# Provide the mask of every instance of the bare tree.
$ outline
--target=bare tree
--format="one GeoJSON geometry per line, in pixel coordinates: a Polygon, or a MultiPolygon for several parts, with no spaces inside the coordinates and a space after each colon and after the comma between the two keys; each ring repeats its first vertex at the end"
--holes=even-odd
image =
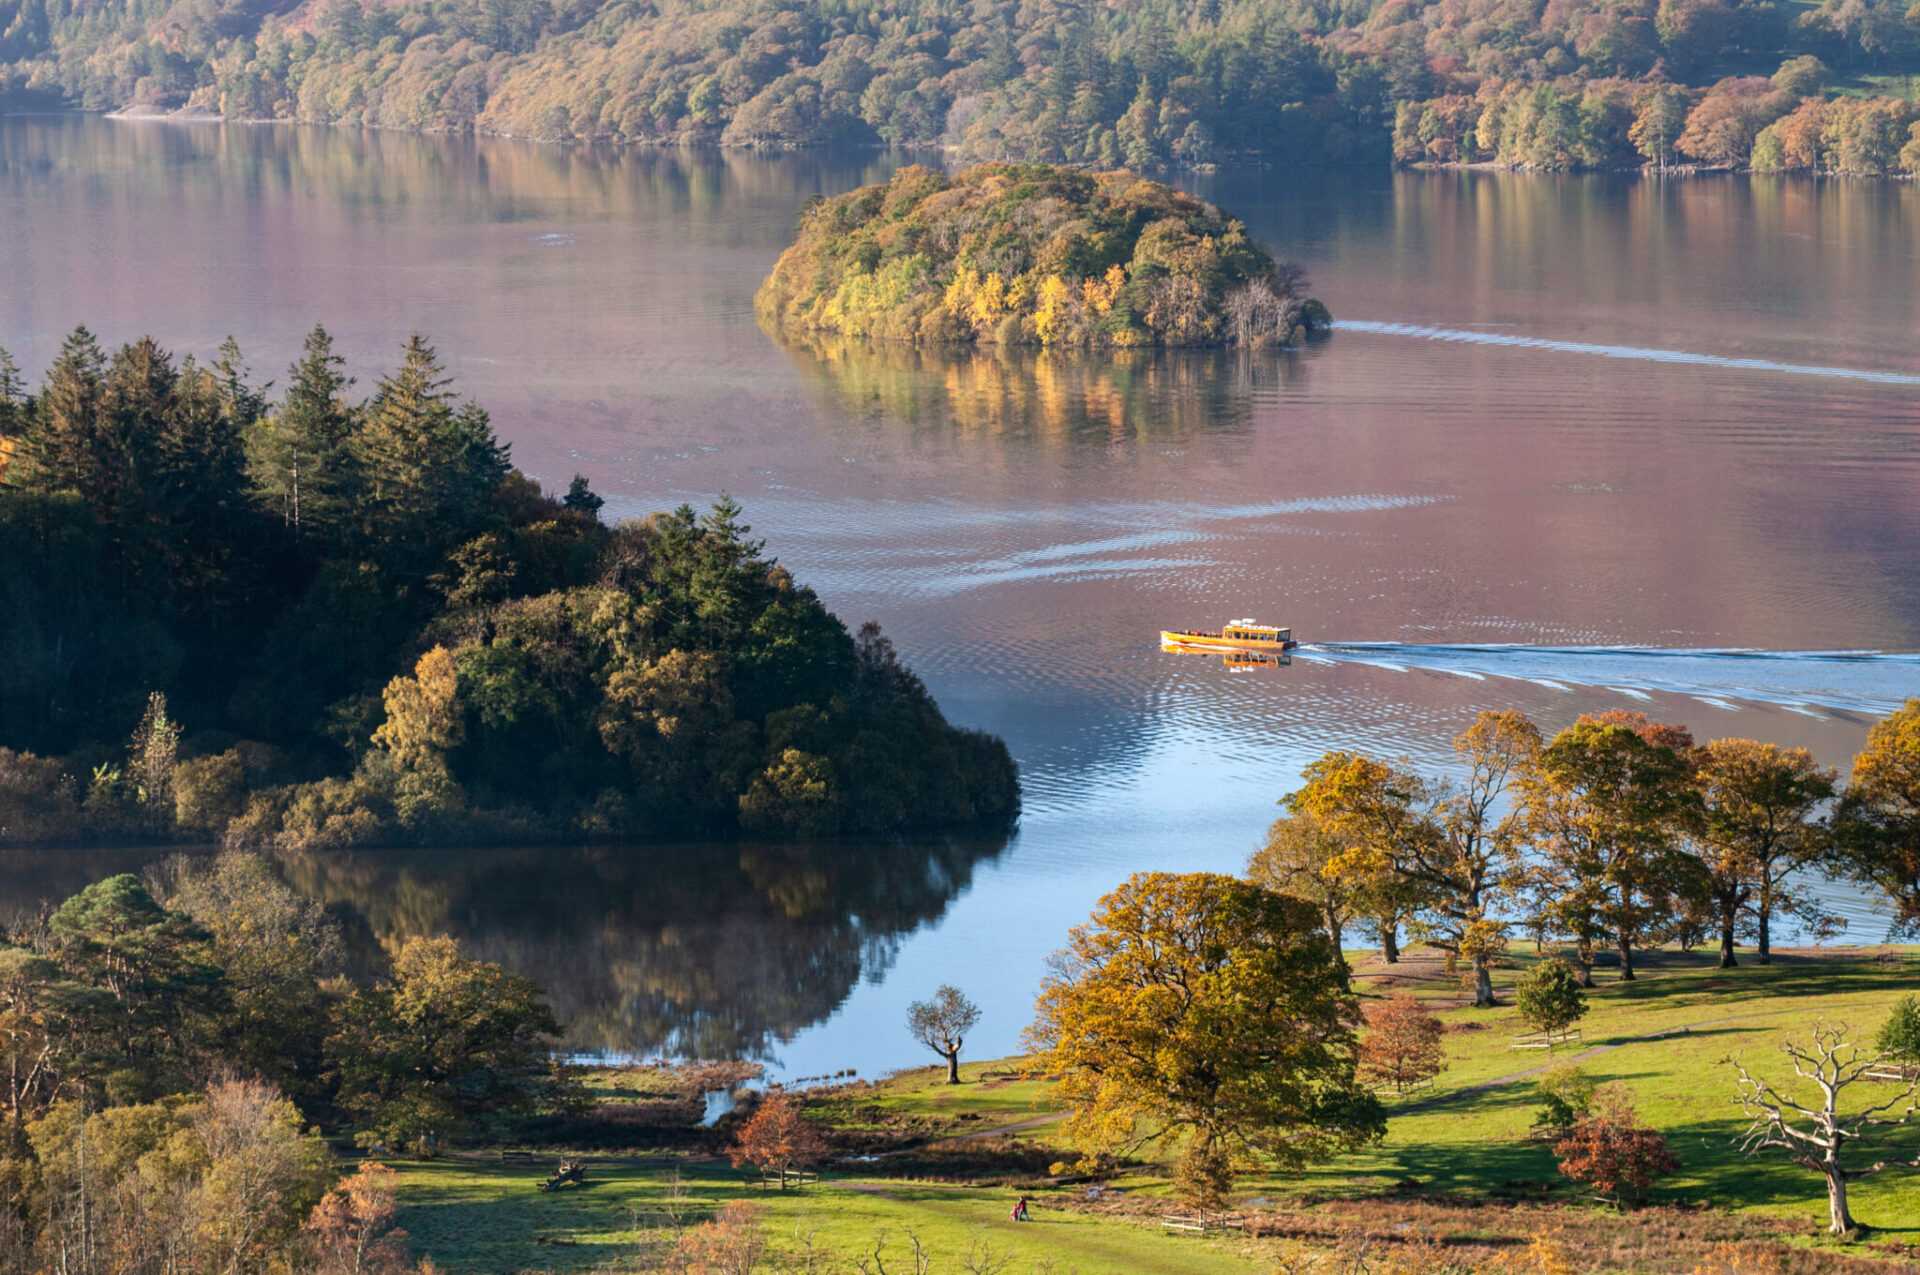
{"type": "Polygon", "coordinates": [[[948,1084],[959,1084],[958,1056],[964,1042],[964,1037],[980,1020],[980,1010],[965,995],[951,985],[941,985],[930,1000],[915,1002],[909,1006],[908,1026],[914,1037],[948,1061],[948,1084]]]}
{"type": "Polygon", "coordinates": [[[991,1235],[982,1228],[977,1228],[970,1237],[966,1253],[959,1259],[960,1269],[970,1275],[1002,1275],[1016,1258],[1016,1250],[1009,1248],[995,1248],[991,1235]]]}
{"type": "Polygon", "coordinates": [[[1885,1136],[1875,1131],[1908,1123],[1919,1108],[1920,1079],[1907,1081],[1893,1097],[1849,1114],[1841,1113],[1841,1092],[1883,1067],[1881,1054],[1865,1055],[1848,1037],[1852,1034],[1846,1024],[1815,1023],[1809,1044],[1790,1037],[1780,1047],[1792,1064],[1799,1083],[1791,1087],[1797,1092],[1811,1085],[1820,1095],[1816,1106],[1804,1106],[1763,1079],[1755,1078],[1738,1060],[1738,1100],[1752,1123],[1740,1141],[1748,1155],[1767,1148],[1784,1150],[1791,1161],[1821,1173],[1827,1181],[1830,1210],[1830,1233],[1843,1236],[1858,1229],[1847,1207],[1848,1182],[1896,1166],[1920,1168],[1920,1154],[1913,1159],[1883,1158],[1869,1165],[1848,1168],[1842,1165],[1843,1149],[1856,1142],[1864,1149],[1885,1136]]]}

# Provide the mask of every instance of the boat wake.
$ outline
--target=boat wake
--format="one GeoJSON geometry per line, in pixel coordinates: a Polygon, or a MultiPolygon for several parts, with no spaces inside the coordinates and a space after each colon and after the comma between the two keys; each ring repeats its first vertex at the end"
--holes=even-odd
{"type": "Polygon", "coordinates": [[[1337,330],[1477,345],[1515,347],[1634,360],[1680,364],[1903,385],[1920,385],[1920,376],[1906,373],[1844,367],[1787,363],[1768,359],[1714,355],[1671,349],[1569,341],[1492,332],[1383,321],[1342,319],[1331,324],[1337,330]]]}
{"type": "Polygon", "coordinates": [[[1291,653],[1295,659],[1329,664],[1352,663],[1404,672],[1424,671],[1480,680],[1491,678],[1525,681],[1563,692],[1574,686],[1603,688],[1643,700],[1655,694],[1687,696],[1714,707],[1734,709],[1737,701],[1769,704],[1815,716],[1831,712],[1885,715],[1920,693],[1920,654],[1865,651],[1781,651],[1601,646],[1546,646],[1507,644],[1415,644],[1392,642],[1304,643],[1291,653]]]}

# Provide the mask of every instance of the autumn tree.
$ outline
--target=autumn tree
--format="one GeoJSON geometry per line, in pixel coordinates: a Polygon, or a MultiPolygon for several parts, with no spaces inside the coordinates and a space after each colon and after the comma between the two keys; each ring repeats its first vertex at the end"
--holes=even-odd
{"type": "Polygon", "coordinates": [[[1361,1079],[1378,1084],[1391,1084],[1397,1093],[1430,1080],[1446,1067],[1442,1044],[1445,1026],[1422,1006],[1413,994],[1404,992],[1366,1007],[1367,1033],[1361,1038],[1357,1073],[1361,1079]]]}
{"type": "Polygon", "coordinates": [[[316,1275],[405,1275],[409,1267],[408,1232],[393,1225],[398,1212],[396,1171],[376,1161],[363,1161],[354,1173],[339,1184],[315,1206],[305,1225],[315,1248],[316,1275]]]}
{"type": "Polygon", "coordinates": [[[421,655],[411,676],[394,677],[385,689],[386,718],[371,739],[391,759],[396,777],[396,807],[404,825],[457,808],[462,798],[448,759],[451,752],[466,741],[466,721],[459,695],[459,675],[454,657],[444,646],[436,646],[421,655]]]}
{"type": "Polygon", "coordinates": [[[751,1275],[759,1269],[767,1246],[762,1223],[763,1206],[747,1201],[734,1200],[720,1206],[712,1219],[682,1233],[666,1256],[665,1269],[675,1275],[751,1275]]]}
{"type": "Polygon", "coordinates": [[[551,1046],[561,1030],[537,985],[494,964],[464,959],[450,937],[409,939],[394,958],[392,980],[353,992],[339,1008],[325,1050],[339,1085],[339,1103],[359,1116],[364,1133],[394,1144],[462,1133],[483,1119],[537,1112],[565,1098],[551,1046]]]}
{"type": "Polygon", "coordinates": [[[1539,962],[1521,978],[1516,988],[1515,1005],[1523,1020],[1537,1031],[1545,1034],[1551,1039],[1564,1034],[1588,1011],[1580,980],[1571,966],[1555,956],[1539,962]]]}
{"type": "Polygon", "coordinates": [[[1330,753],[1306,769],[1306,787],[1289,799],[1291,807],[1346,844],[1324,872],[1352,889],[1398,900],[1410,909],[1413,934],[1469,966],[1476,1006],[1494,1005],[1491,969],[1505,947],[1505,929],[1495,915],[1514,897],[1523,878],[1520,817],[1509,800],[1510,791],[1541,749],[1537,728],[1521,713],[1488,711],[1452,742],[1466,774],[1464,780],[1430,783],[1383,762],[1349,753],[1330,753]]]}
{"type": "Polygon", "coordinates": [[[1313,905],[1223,875],[1139,873],[1101,900],[1090,921],[1071,930],[1068,947],[1053,958],[1027,1039],[1038,1070],[1059,1078],[1061,1096],[1071,1109],[1066,1132],[1089,1154],[1183,1137],[1183,1181],[1189,1194],[1203,1202],[1219,1198],[1230,1184],[1236,1163],[1259,1159],[1291,1169],[1370,1142],[1384,1131],[1382,1108],[1355,1080],[1354,997],[1313,905]]]}
{"type": "Polygon", "coordinates": [[[154,692],[149,695],[146,708],[130,742],[126,772],[134,785],[134,795],[139,804],[145,824],[151,832],[162,833],[171,829],[175,815],[174,785],[182,727],[169,716],[167,698],[163,693],[154,692]]]}
{"type": "Polygon", "coordinates": [[[1303,787],[1284,800],[1294,815],[1311,816],[1321,830],[1338,841],[1341,849],[1322,871],[1339,880],[1352,897],[1365,900],[1381,940],[1383,958],[1390,964],[1398,961],[1397,930],[1403,919],[1432,901],[1427,884],[1403,868],[1429,854],[1442,835],[1431,815],[1429,784],[1406,769],[1361,754],[1333,750],[1305,768],[1303,787]]]}
{"type": "Polygon", "coordinates": [[[1593,1188],[1600,1196],[1627,1208],[1643,1200],[1656,1179],[1678,1172],[1680,1164],[1668,1148],[1665,1137],[1640,1121],[1624,1091],[1619,1086],[1605,1086],[1596,1091],[1587,1112],[1553,1148],[1561,1172],[1570,1179],[1593,1188]]]}
{"type": "Polygon", "coordinates": [[[813,1124],[806,1119],[798,1103],[786,1095],[777,1093],[764,1098],[751,1116],[742,1126],[728,1155],[735,1168],[751,1164],[763,1174],[778,1174],[782,1191],[786,1187],[789,1174],[818,1163],[827,1151],[825,1140],[813,1124]]]}
{"type": "Polygon", "coordinates": [[[1822,915],[1815,901],[1792,888],[1788,877],[1820,859],[1828,841],[1815,816],[1819,806],[1834,794],[1834,771],[1818,766],[1806,749],[1785,749],[1751,740],[1723,739],[1709,742],[1697,754],[1697,780],[1704,800],[1697,838],[1709,893],[1721,936],[1721,968],[1734,967],[1737,927],[1750,915],[1756,930],[1759,964],[1771,963],[1771,924],[1776,914],[1822,915]]]}
{"type": "Polygon", "coordinates": [[[1679,837],[1695,816],[1698,804],[1689,761],[1677,745],[1685,734],[1659,724],[1587,717],[1558,734],[1538,755],[1519,788],[1528,838],[1539,854],[1534,887],[1536,903],[1554,927],[1576,940],[1583,984],[1590,985],[1595,945],[1610,938],[1620,955],[1622,980],[1634,979],[1633,952],[1667,918],[1674,895],[1697,887],[1698,865],[1680,848],[1679,837]]]}
{"type": "Polygon", "coordinates": [[[1908,1080],[1887,1097],[1847,1110],[1843,1094],[1882,1066],[1882,1055],[1855,1046],[1846,1024],[1816,1023],[1806,1040],[1790,1036],[1779,1047],[1796,1076],[1784,1089],[1754,1075],[1736,1058],[1738,1100],[1751,1123],[1739,1143],[1748,1154],[1777,1149],[1794,1163],[1820,1173],[1827,1184],[1831,1234],[1844,1237],[1858,1228],[1849,1210],[1848,1187],[1852,1181],[1896,1167],[1920,1168],[1920,1147],[1910,1138],[1896,1145],[1888,1137],[1897,1127],[1909,1125],[1920,1106],[1920,1078],[1908,1080]],[[1871,1162],[1847,1164],[1849,1147],[1855,1156],[1873,1149],[1882,1157],[1871,1162]]]}
{"type": "Polygon", "coordinates": [[[1247,880],[1266,889],[1308,901],[1319,908],[1325,932],[1343,966],[1346,962],[1342,946],[1347,925],[1353,919],[1370,913],[1364,886],[1356,885],[1336,871],[1329,871],[1346,849],[1341,841],[1329,834],[1314,815],[1303,813],[1285,815],[1270,826],[1264,845],[1251,856],[1246,873],[1247,880]]]}
{"type": "Polygon", "coordinates": [[[1648,88],[1636,99],[1634,120],[1629,128],[1629,139],[1640,154],[1658,168],[1664,169],[1673,162],[1677,143],[1684,130],[1692,99],[1686,88],[1676,85],[1661,85],[1648,88]]]}
{"type": "Polygon", "coordinates": [[[980,1009],[952,985],[941,985],[930,999],[909,1005],[908,1027],[915,1038],[945,1059],[948,1070],[948,1083],[958,1085],[960,1081],[958,1058],[966,1035],[979,1021],[980,1009]]]}
{"type": "Polygon", "coordinates": [[[1836,811],[1836,826],[1843,865],[1850,875],[1883,891],[1892,903],[1901,924],[1920,927],[1920,701],[1917,697],[1872,727],[1865,747],[1855,759],[1850,780],[1836,811]]]}

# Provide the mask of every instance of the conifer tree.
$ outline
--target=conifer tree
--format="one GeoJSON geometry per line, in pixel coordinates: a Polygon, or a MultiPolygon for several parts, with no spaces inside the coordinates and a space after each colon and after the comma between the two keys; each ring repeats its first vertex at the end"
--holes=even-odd
{"type": "Polygon", "coordinates": [[[401,368],[381,381],[366,409],[366,422],[354,436],[354,452],[364,485],[367,530],[384,554],[429,566],[471,533],[491,493],[508,471],[507,447],[496,443],[486,412],[473,403],[457,404],[435,351],[419,333],[407,342],[401,368]]]}
{"type": "Polygon", "coordinates": [[[345,360],[334,352],[331,335],[318,324],[306,338],[300,358],[290,368],[288,390],[277,412],[262,419],[249,435],[248,460],[254,487],[298,537],[338,535],[352,503],[358,476],[352,447],[356,414],[343,395],[353,382],[342,370],[345,360]]]}
{"type": "Polygon", "coordinates": [[[16,485],[39,491],[80,491],[92,502],[95,493],[104,490],[107,467],[98,435],[100,401],[106,361],[94,335],[83,326],[75,329],[64,341],[23,432],[18,463],[11,476],[16,485]]]}

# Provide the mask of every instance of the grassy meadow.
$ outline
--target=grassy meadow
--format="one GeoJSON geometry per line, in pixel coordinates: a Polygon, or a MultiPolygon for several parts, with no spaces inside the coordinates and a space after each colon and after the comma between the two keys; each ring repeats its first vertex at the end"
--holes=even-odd
{"type": "MultiPolygon", "coordinates": [[[[763,1230],[774,1251],[798,1258],[808,1235],[845,1268],[880,1245],[887,1270],[912,1270],[912,1235],[938,1255],[933,1271],[968,1271],[968,1252],[1016,1250],[1008,1271],[1177,1272],[1368,1269],[1366,1246],[1432,1242],[1463,1253],[1516,1254],[1534,1236],[1558,1234],[1580,1269],[1702,1270],[1718,1242],[1769,1239],[1794,1245],[1794,1270],[1902,1269],[1920,1248],[1920,1175],[1893,1170],[1853,1186],[1854,1215],[1874,1230],[1866,1242],[1841,1247],[1821,1237],[1826,1207],[1819,1177],[1770,1153],[1750,1159],[1735,1142],[1745,1122],[1734,1099],[1732,1058],[1777,1081],[1791,1073],[1775,1046],[1819,1017],[1849,1023],[1869,1038],[1898,998],[1920,986],[1920,950],[1781,951],[1772,966],[1718,970],[1714,951],[1650,953],[1634,984],[1601,970],[1578,1041],[1552,1053],[1514,1050],[1510,1037],[1524,1030],[1511,1008],[1464,1009],[1437,953],[1415,948],[1395,967],[1357,956],[1363,995],[1413,990],[1446,1022],[1448,1067],[1430,1088],[1389,1101],[1390,1129],[1381,1145],[1293,1176],[1247,1175],[1237,1194],[1257,1234],[1206,1238],[1165,1233],[1158,1216],[1174,1210],[1170,1168],[1150,1149],[1099,1193],[1048,1178],[1046,1165],[1066,1154],[1049,1083],[1023,1074],[1018,1059],[966,1063],[961,1086],[946,1086],[942,1067],[809,1091],[808,1113],[863,1159],[830,1162],[818,1183],[785,1192],[759,1189],[707,1144],[665,1154],[589,1154],[589,1184],[548,1194],[538,1189],[552,1155],[513,1164],[478,1155],[400,1164],[404,1224],[416,1248],[450,1271],[642,1269],[678,1227],[700,1223],[733,1198],[764,1202],[763,1230]],[[1529,1072],[1576,1057],[1596,1082],[1627,1085],[1643,1119],[1666,1134],[1683,1168],[1657,1188],[1650,1207],[1625,1217],[1599,1205],[1560,1178],[1548,1143],[1530,1135],[1536,1104],[1529,1072]],[[1033,1197],[1034,1222],[1015,1225],[1007,1212],[1019,1193],[1033,1197]]],[[[660,1101],[659,1084],[630,1077],[600,1084],[599,1095],[660,1101]]],[[[1517,955],[1499,979],[1503,1001],[1533,958],[1517,955]]],[[[1908,1157],[1920,1153],[1919,1129],[1905,1131],[1908,1157]]]]}

